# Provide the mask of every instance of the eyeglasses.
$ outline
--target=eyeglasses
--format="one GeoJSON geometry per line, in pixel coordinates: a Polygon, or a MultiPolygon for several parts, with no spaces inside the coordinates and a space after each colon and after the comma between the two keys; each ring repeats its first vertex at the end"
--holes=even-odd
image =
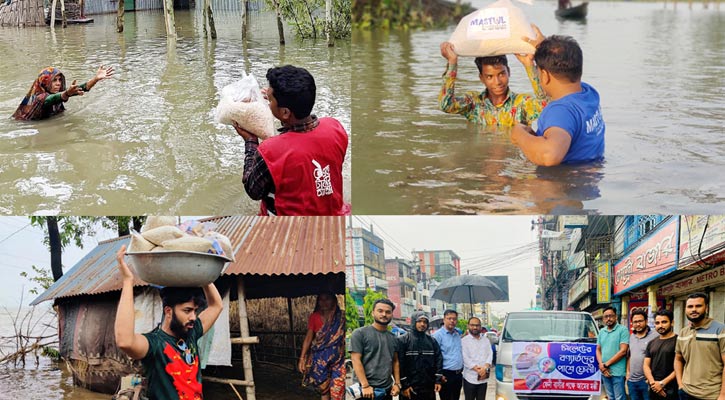
{"type": "Polygon", "coordinates": [[[603,315],[604,320],[605,319],[609,319],[616,318],[616,315],[603,315]]]}
{"type": "Polygon", "coordinates": [[[643,320],[633,320],[632,323],[644,323],[647,321],[643,320]]]}
{"type": "Polygon", "coordinates": [[[179,340],[176,344],[179,349],[184,353],[185,360],[187,364],[192,365],[194,361],[194,357],[191,352],[187,345],[183,339],[179,339],[179,340]]]}

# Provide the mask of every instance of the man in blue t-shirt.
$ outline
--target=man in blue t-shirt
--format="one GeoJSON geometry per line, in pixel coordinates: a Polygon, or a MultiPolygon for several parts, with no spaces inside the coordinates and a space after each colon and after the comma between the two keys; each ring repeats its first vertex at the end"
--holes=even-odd
{"type": "Polygon", "coordinates": [[[572,37],[554,35],[544,39],[538,28],[534,27],[537,34],[537,39],[525,39],[537,47],[534,57],[538,70],[541,86],[552,101],[543,110],[538,120],[538,128],[536,132],[526,125],[519,124],[514,127],[511,134],[512,142],[520,147],[527,158],[537,165],[549,166],[597,161],[603,159],[605,126],[602,116],[598,92],[591,86],[581,81],[583,62],[582,50],[572,37]]]}

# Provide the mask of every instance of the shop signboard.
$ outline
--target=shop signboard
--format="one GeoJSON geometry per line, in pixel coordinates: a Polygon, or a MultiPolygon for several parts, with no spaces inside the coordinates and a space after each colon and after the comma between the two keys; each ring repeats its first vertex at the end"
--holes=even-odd
{"type": "Polygon", "coordinates": [[[575,395],[599,395],[601,390],[601,374],[596,362],[596,344],[592,343],[536,342],[513,342],[513,388],[516,393],[575,395]]]}
{"type": "Polygon", "coordinates": [[[658,294],[662,296],[679,295],[677,294],[693,292],[704,287],[717,285],[725,283],[725,264],[700,273],[671,283],[660,287],[658,294]]]}
{"type": "Polygon", "coordinates": [[[569,290],[569,305],[571,305],[580,299],[584,295],[589,292],[589,274],[590,273],[586,272],[574,282],[569,290]]]}
{"type": "Polygon", "coordinates": [[[718,252],[723,253],[722,244],[725,243],[725,215],[705,215],[685,216],[681,216],[680,243],[680,257],[683,261],[680,266],[680,269],[685,268],[694,263],[701,261],[701,259],[718,252]]]}
{"type": "Polygon", "coordinates": [[[611,286],[610,265],[609,260],[605,262],[600,262],[597,266],[597,304],[605,304],[611,302],[611,286]]]}
{"type": "Polygon", "coordinates": [[[678,232],[679,218],[671,218],[664,225],[650,235],[637,247],[618,262],[614,267],[614,281],[613,290],[615,296],[624,292],[629,291],[641,285],[676,269],[678,258],[678,232]]]}

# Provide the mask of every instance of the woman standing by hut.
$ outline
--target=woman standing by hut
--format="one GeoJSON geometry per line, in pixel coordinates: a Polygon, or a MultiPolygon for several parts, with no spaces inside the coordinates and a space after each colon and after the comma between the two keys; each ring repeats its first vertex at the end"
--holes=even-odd
{"type": "Polygon", "coordinates": [[[322,293],[318,295],[315,308],[308,321],[308,330],[304,340],[298,365],[298,369],[303,375],[303,386],[315,386],[320,392],[322,400],[340,400],[344,399],[345,379],[344,356],[344,319],[337,301],[337,297],[332,293],[322,293]]]}

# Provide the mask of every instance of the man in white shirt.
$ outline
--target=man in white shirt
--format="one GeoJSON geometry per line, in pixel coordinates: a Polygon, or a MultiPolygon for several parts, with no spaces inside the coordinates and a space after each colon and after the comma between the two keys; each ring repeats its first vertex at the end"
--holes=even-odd
{"type": "Polygon", "coordinates": [[[481,322],[479,318],[475,317],[471,317],[468,322],[468,330],[469,334],[462,338],[463,372],[463,388],[465,400],[485,400],[488,379],[493,355],[490,342],[485,336],[481,334],[481,322]]]}

